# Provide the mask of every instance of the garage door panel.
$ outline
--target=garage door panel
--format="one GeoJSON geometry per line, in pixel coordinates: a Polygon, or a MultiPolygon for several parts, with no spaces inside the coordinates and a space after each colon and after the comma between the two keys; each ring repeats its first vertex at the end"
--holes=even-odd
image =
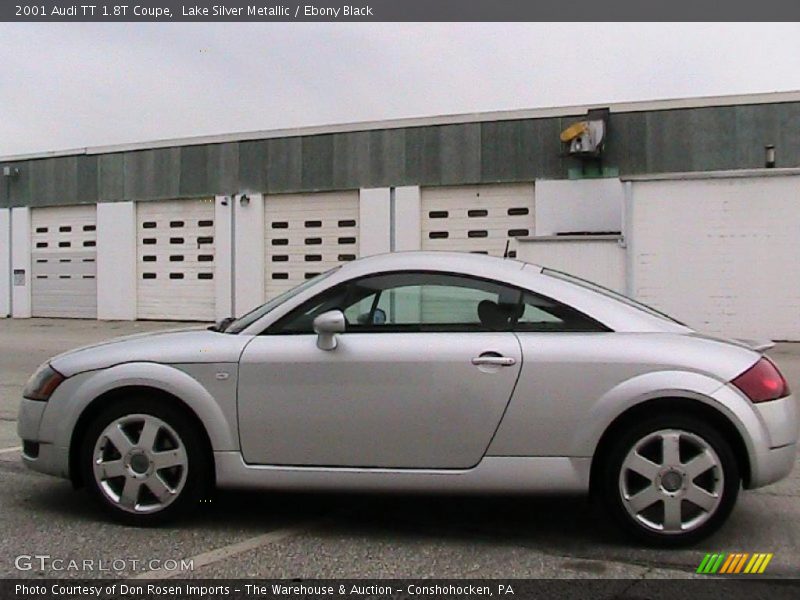
{"type": "Polygon", "coordinates": [[[357,191],[310,194],[265,195],[265,297],[269,299],[301,283],[307,279],[359,256],[359,196],[357,191]]]}
{"type": "Polygon", "coordinates": [[[213,199],[175,200],[155,202],[142,202],[137,204],[137,313],[139,318],[212,321],[215,315],[215,232],[214,221],[215,211],[213,199]]]}
{"type": "Polygon", "coordinates": [[[43,317],[97,318],[96,245],[96,209],[94,205],[59,207],[33,208],[31,217],[32,303],[32,316],[43,317]]]}
{"type": "Polygon", "coordinates": [[[430,250],[472,252],[502,256],[510,239],[509,250],[511,257],[516,255],[516,238],[533,235],[534,213],[533,209],[534,189],[531,184],[501,184],[432,188],[423,188],[421,194],[422,249],[430,250]]]}

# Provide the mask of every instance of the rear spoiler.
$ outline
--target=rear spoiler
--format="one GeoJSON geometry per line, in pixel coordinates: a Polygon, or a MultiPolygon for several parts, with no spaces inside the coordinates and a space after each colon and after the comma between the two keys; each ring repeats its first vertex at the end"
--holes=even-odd
{"type": "Polygon", "coordinates": [[[737,338],[735,341],[747,346],[754,350],[762,353],[768,350],[773,348],[775,346],[775,342],[768,340],[760,340],[741,339],[737,338]]]}

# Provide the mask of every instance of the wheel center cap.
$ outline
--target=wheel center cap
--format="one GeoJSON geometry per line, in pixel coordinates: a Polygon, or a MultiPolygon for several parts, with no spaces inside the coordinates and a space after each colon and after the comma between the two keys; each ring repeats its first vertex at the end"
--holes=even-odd
{"type": "Polygon", "coordinates": [[[135,473],[139,474],[143,474],[147,472],[150,466],[150,459],[144,454],[139,453],[133,454],[130,458],[130,467],[135,473]]]}
{"type": "Polygon", "coordinates": [[[661,478],[661,484],[664,489],[669,492],[674,492],[680,489],[683,484],[683,476],[676,471],[666,471],[661,478]]]}

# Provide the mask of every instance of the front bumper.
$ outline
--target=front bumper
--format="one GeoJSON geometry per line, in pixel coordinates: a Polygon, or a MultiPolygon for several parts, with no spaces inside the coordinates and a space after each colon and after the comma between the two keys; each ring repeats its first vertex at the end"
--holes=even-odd
{"type": "Polygon", "coordinates": [[[43,439],[40,433],[42,420],[48,404],[47,402],[23,399],[18,414],[17,431],[20,438],[25,442],[36,444],[38,448],[36,453],[27,453],[23,450],[22,459],[25,465],[36,471],[65,478],[69,478],[69,449],[58,445],[52,440],[43,439]]]}

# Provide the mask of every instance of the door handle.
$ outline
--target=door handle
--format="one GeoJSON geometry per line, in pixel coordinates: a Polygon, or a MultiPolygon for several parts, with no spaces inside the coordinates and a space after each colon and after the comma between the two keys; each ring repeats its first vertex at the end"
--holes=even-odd
{"type": "Polygon", "coordinates": [[[486,365],[497,366],[512,366],[517,362],[513,357],[494,356],[479,356],[471,359],[471,363],[476,366],[486,365]]]}

